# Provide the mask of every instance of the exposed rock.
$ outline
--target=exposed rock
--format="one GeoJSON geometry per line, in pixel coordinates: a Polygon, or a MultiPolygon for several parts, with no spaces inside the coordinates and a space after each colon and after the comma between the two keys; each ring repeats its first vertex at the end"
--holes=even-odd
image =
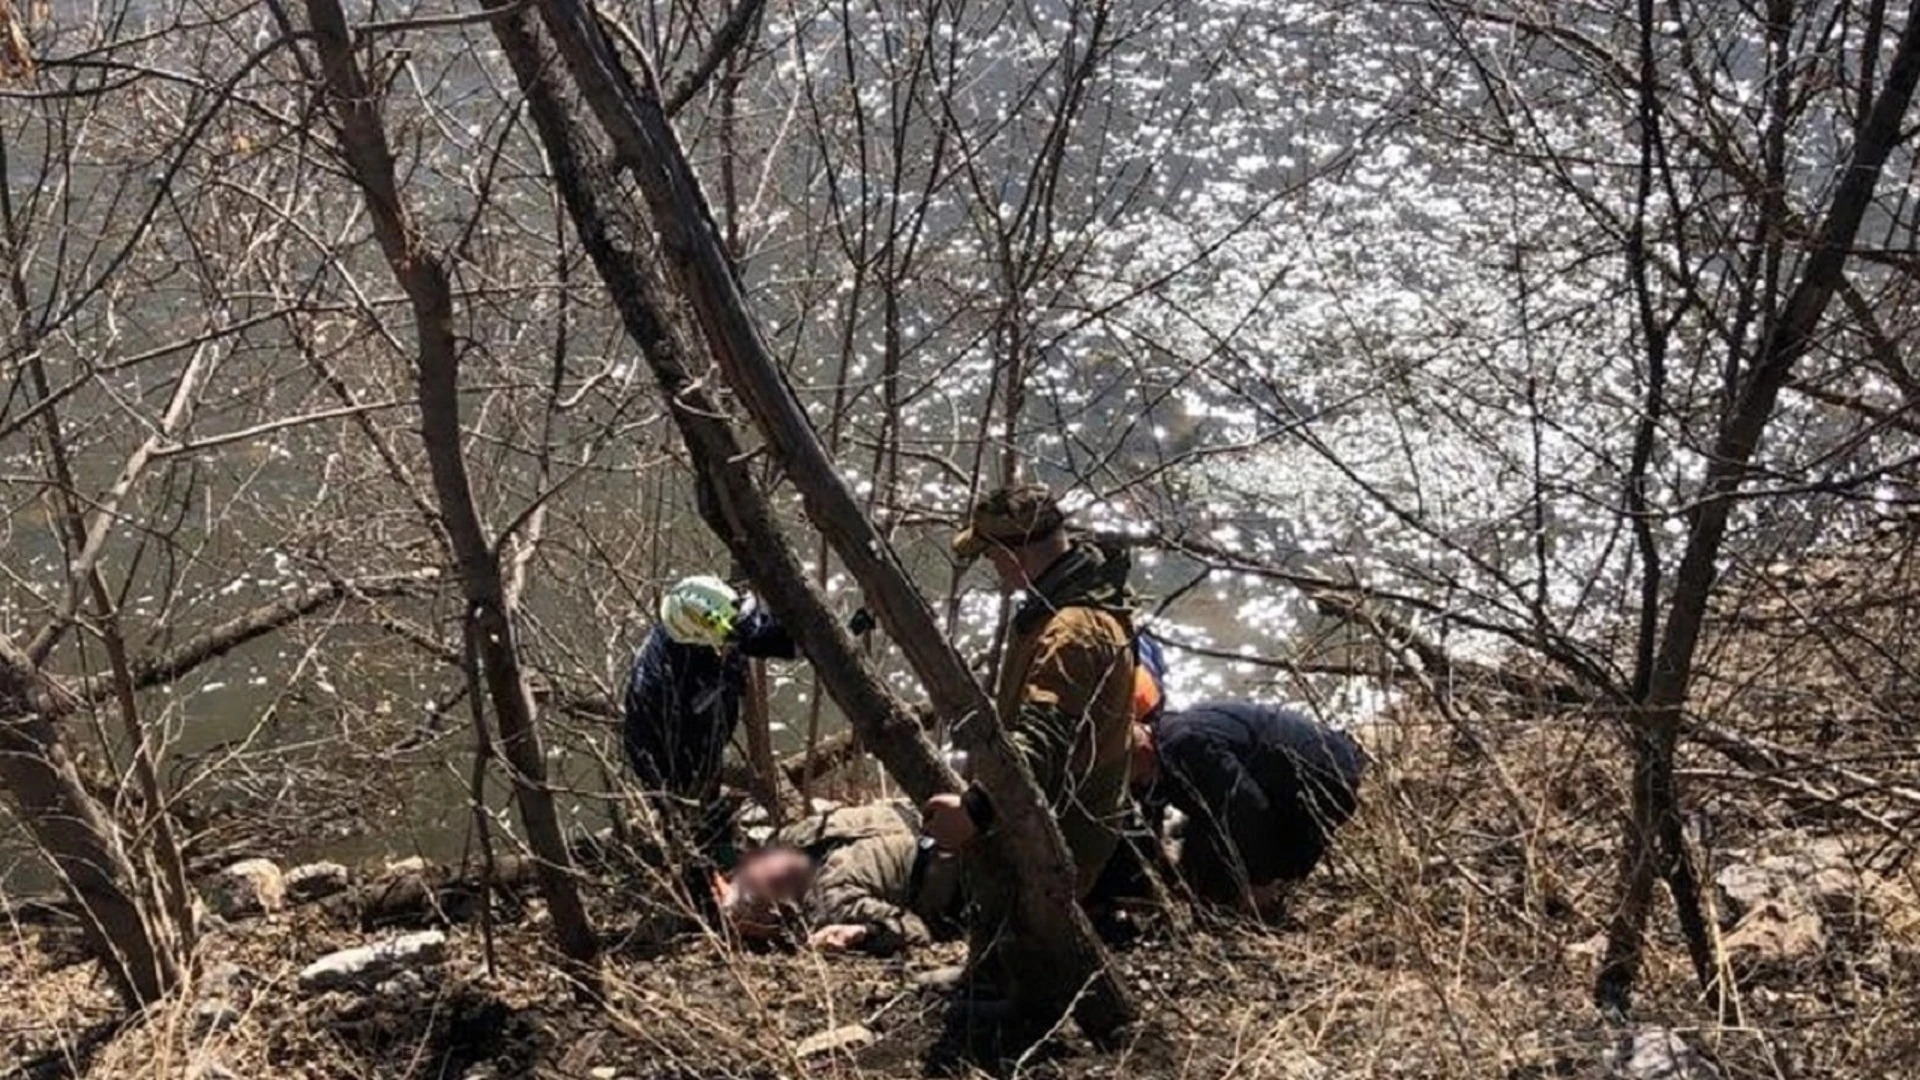
{"type": "Polygon", "coordinates": [[[915,973],[911,978],[912,984],[925,989],[942,992],[954,989],[962,984],[967,970],[961,965],[952,965],[915,973]]]}
{"type": "Polygon", "coordinates": [[[1563,949],[1563,955],[1569,964],[1584,964],[1599,961],[1604,955],[1607,944],[1607,935],[1603,932],[1584,940],[1566,945],[1563,949]]]}
{"type": "Polygon", "coordinates": [[[1724,937],[1723,944],[1729,959],[1738,970],[1749,974],[1768,969],[1790,970],[1817,959],[1827,951],[1828,937],[1821,917],[1810,910],[1793,911],[1777,901],[1767,901],[1748,911],[1733,930],[1724,937]]]}
{"type": "Polygon", "coordinates": [[[382,878],[398,878],[426,874],[432,866],[424,857],[418,855],[388,862],[382,872],[382,878]]]}
{"type": "Polygon", "coordinates": [[[851,1024],[821,1032],[802,1041],[796,1051],[798,1057],[805,1058],[855,1050],[872,1044],[878,1038],[868,1027],[858,1024],[851,1024]]]}
{"type": "Polygon", "coordinates": [[[193,1030],[197,1037],[225,1031],[237,1024],[251,995],[244,972],[239,966],[230,962],[218,962],[200,971],[193,984],[194,998],[191,1014],[193,1030]]]}
{"type": "Polygon", "coordinates": [[[618,1070],[611,1066],[599,1066],[591,1069],[588,1074],[591,1080],[613,1080],[618,1074],[618,1070]]]}
{"type": "Polygon", "coordinates": [[[374,989],[376,994],[390,998],[407,998],[423,995],[427,985],[425,980],[417,970],[403,970],[377,984],[374,989]]]}
{"type": "Polygon", "coordinates": [[[227,1031],[239,1023],[242,1014],[239,1009],[229,998],[202,998],[195,1002],[191,1012],[192,1030],[196,1038],[204,1038],[210,1035],[227,1031]]]}
{"type": "Polygon", "coordinates": [[[338,951],[313,962],[299,974],[301,989],[311,992],[334,989],[370,988],[391,979],[403,971],[414,971],[440,961],[445,957],[446,936],[442,931],[430,930],[400,936],[384,942],[338,951]]]}
{"type": "Polygon", "coordinates": [[[1813,839],[1792,853],[1755,856],[1723,867],[1714,877],[1734,921],[1768,902],[1777,903],[1793,914],[1810,912],[1827,919],[1851,921],[1880,907],[1885,881],[1877,874],[1861,867],[1845,845],[1832,839],[1813,839]]]}
{"type": "Polygon", "coordinates": [[[212,888],[212,904],[217,913],[229,920],[276,912],[285,907],[285,879],[276,863],[266,859],[253,858],[240,861],[226,868],[215,878],[212,888]]]}
{"type": "Polygon", "coordinates": [[[1756,865],[1749,863],[1738,863],[1721,868],[1715,878],[1732,916],[1737,919],[1776,896],[1778,888],[1774,875],[1756,865]]]}
{"type": "Polygon", "coordinates": [[[1611,1080],[1723,1080],[1719,1068],[1688,1044],[1678,1033],[1664,1027],[1648,1026],[1625,1031],[1605,1059],[1605,1075],[1611,1080]]]}
{"type": "Polygon", "coordinates": [[[351,874],[346,866],[332,862],[315,862],[290,869],[285,876],[285,890],[288,901],[295,904],[314,902],[345,891],[351,886],[351,874]]]}
{"type": "Polygon", "coordinates": [[[200,971],[195,982],[196,995],[200,997],[244,997],[247,992],[245,972],[234,962],[222,961],[209,965],[200,971]]]}

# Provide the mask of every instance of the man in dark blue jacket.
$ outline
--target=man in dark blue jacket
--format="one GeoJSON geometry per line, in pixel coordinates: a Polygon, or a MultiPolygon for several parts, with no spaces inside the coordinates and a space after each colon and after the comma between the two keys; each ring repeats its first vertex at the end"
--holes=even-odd
{"type": "Polygon", "coordinates": [[[750,658],[795,658],[797,646],[771,615],[715,577],[684,578],[662,597],[659,620],[636,655],[625,693],[623,742],[627,758],[650,802],[672,823],[684,821],[693,832],[689,839],[697,850],[710,853],[724,842],[728,829],[728,809],[720,797],[722,762],[738,723],[750,658]]]}
{"type": "Polygon", "coordinates": [[[1353,738],[1293,710],[1250,703],[1211,703],[1165,714],[1151,730],[1151,751],[1140,756],[1136,776],[1146,790],[1145,801],[1153,807],[1173,806],[1188,818],[1180,860],[1181,874],[1199,898],[1264,914],[1278,899],[1283,885],[1304,878],[1323,857],[1333,831],[1353,814],[1366,758],[1353,738]]]}

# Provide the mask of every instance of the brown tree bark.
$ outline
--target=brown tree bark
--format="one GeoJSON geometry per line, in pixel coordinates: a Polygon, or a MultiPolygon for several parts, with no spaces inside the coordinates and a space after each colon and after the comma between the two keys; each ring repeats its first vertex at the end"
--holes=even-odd
{"type": "Polygon", "coordinates": [[[54,866],[82,915],[82,928],[90,948],[123,1002],[134,1011],[161,999],[178,979],[177,957],[168,948],[141,885],[141,878],[116,839],[113,822],[87,789],[60,736],[60,725],[74,713],[79,699],[35,665],[12,641],[0,636],[0,782],[18,803],[19,817],[54,866]]]}
{"type": "Polygon", "coordinates": [[[11,642],[0,640],[0,780],[17,802],[20,816],[76,903],[87,943],[125,1005],[136,1010],[163,997],[178,976],[175,958],[147,909],[139,874],[118,843],[110,817],[89,791],[60,737],[59,727],[73,713],[74,699],[52,679],[25,662],[25,656],[11,642]]]}
{"type": "MultiPolygon", "coordinates": [[[[583,96],[645,194],[666,262],[704,332],[707,346],[803,497],[808,514],[862,586],[869,606],[903,650],[974,763],[975,776],[994,801],[1000,824],[983,841],[988,862],[1014,884],[1018,945],[1009,951],[1019,995],[1038,1008],[1073,1009],[1076,1020],[1093,1035],[1107,1034],[1133,1021],[1137,1015],[1076,901],[1070,858],[1046,801],[1018,759],[986,693],[939,631],[930,608],[837,472],[758,334],[701,192],[662,107],[657,80],[643,59],[638,82],[630,78],[590,11],[576,0],[542,0],[539,10],[583,96]]],[[[881,686],[799,567],[767,505],[739,466],[738,445],[722,414],[687,380],[686,350],[666,325],[660,286],[632,254],[637,236],[626,233],[624,283],[608,283],[629,314],[665,391],[718,512],[709,517],[796,637],[849,717],[860,723],[881,720],[870,745],[905,789],[919,798],[954,785],[899,702],[881,686]]],[[[562,181],[586,163],[577,151],[552,166],[562,181]]],[[[545,68],[532,57],[515,64],[537,78],[545,68]]],[[[552,154],[556,127],[552,118],[541,126],[552,154]]],[[[577,183],[568,204],[577,205],[584,186],[577,183]]]]}
{"type": "Polygon", "coordinates": [[[775,828],[785,824],[786,807],[781,795],[781,774],[774,754],[772,742],[769,681],[763,661],[751,662],[748,691],[743,703],[743,716],[747,745],[751,794],[767,811],[775,828]]]}
{"type": "MultiPolygon", "coordinates": [[[[807,587],[801,564],[748,469],[748,456],[717,399],[693,373],[694,350],[666,314],[673,302],[648,253],[650,232],[621,196],[619,185],[586,133],[578,126],[555,78],[559,63],[522,15],[508,12],[494,21],[494,30],[524,92],[554,176],[582,244],[602,278],[630,336],[641,349],[693,459],[702,494],[699,510],[815,665],[870,747],[909,794],[920,799],[958,786],[899,701],[857,657],[853,643],[821,598],[807,587]]],[[[506,8],[508,0],[485,0],[491,8],[506,8]]]]}
{"type": "Polygon", "coordinates": [[[1902,126],[1920,79],[1920,2],[1911,3],[1884,85],[1866,114],[1850,158],[1837,181],[1815,247],[1785,305],[1782,315],[1742,383],[1727,388],[1735,403],[1711,450],[1703,489],[1688,515],[1688,541],[1674,575],[1674,586],[1644,700],[1631,719],[1636,729],[1632,804],[1622,876],[1622,896],[1608,930],[1608,943],[1594,997],[1604,1009],[1626,1011],[1641,964],[1644,930],[1657,880],[1663,873],[1678,894],[1697,887],[1684,846],[1683,821],[1674,776],[1674,758],[1693,676],[1695,655],[1716,581],[1718,560],[1731,513],[1749,473],[1779,395],[1811,345],[1828,306],[1843,282],[1843,271],[1889,155],[1904,138],[1902,126]]]}
{"type": "Polygon", "coordinates": [[[460,353],[455,337],[453,299],[446,265],[417,229],[399,195],[394,167],[373,90],[354,60],[352,39],[337,0],[308,0],[307,9],[345,159],[363,194],[380,247],[412,307],[417,341],[417,384],[424,442],[437,501],[455,558],[485,686],[500,728],[500,743],[531,852],[538,861],[540,882],[558,945],[581,992],[599,997],[598,943],[581,901],[546,772],[535,706],[523,672],[498,549],[485,532],[469,482],[462,445],[459,406],[460,353]]]}

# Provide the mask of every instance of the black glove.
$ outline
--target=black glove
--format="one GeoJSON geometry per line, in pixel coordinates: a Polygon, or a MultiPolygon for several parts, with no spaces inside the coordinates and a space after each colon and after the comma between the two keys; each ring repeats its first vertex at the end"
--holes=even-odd
{"type": "Polygon", "coordinates": [[[863,606],[854,612],[847,622],[847,630],[856,637],[861,637],[871,632],[876,626],[875,617],[863,606]]]}

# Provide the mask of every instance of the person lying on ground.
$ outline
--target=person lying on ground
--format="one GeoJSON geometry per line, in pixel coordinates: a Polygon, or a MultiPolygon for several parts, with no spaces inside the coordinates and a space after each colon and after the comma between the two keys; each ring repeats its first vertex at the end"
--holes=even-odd
{"type": "Polygon", "coordinates": [[[670,830],[677,827],[689,834],[680,838],[698,852],[712,854],[723,850],[731,833],[730,808],[721,797],[722,763],[738,723],[750,658],[795,658],[796,643],[752,597],[744,597],[719,578],[695,575],[678,582],[661,598],[658,621],[635,656],[624,695],[623,743],[627,758],[645,794],[670,830]]]}
{"type": "MultiPolygon", "coordinates": [[[[1074,863],[1077,895],[1086,897],[1118,842],[1118,826],[1126,811],[1128,761],[1137,674],[1127,579],[1130,565],[1124,552],[1069,537],[1064,512],[1044,485],[996,489],[978,501],[951,545],[957,558],[989,557],[1004,589],[1025,594],[1013,618],[996,697],[998,712],[1019,755],[1053,808],[1074,863]]],[[[993,822],[993,807],[977,784],[960,795],[935,796],[926,807],[928,835],[947,850],[960,850],[993,822]]]]}
{"type": "Polygon", "coordinates": [[[906,804],[876,803],[818,813],[779,831],[769,844],[744,854],[734,872],[715,883],[720,908],[743,937],[762,939],[782,937],[795,919],[806,929],[808,945],[823,951],[857,950],[884,956],[954,935],[962,904],[959,860],[920,838],[918,816],[906,804]]]}
{"type": "Polygon", "coordinates": [[[1197,898],[1257,915],[1273,915],[1287,885],[1305,878],[1324,856],[1334,831],[1354,814],[1367,757],[1350,735],[1317,722],[1295,710],[1250,703],[1211,703],[1165,713],[1156,727],[1141,729],[1135,746],[1135,788],[1156,820],[1169,804],[1188,818],[1177,867],[1197,898]]]}

